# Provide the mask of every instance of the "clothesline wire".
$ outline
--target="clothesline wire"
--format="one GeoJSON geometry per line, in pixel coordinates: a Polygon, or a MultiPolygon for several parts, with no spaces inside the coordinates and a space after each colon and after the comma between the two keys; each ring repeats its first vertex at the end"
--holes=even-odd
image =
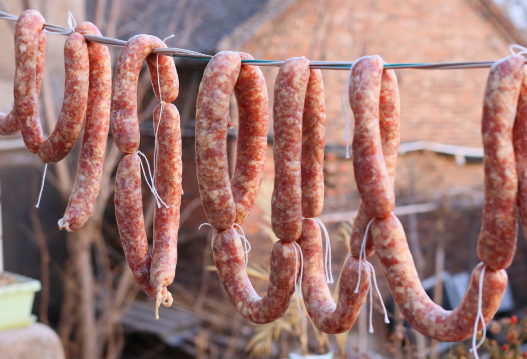
{"type": "MultiPolygon", "coordinates": [[[[432,70],[466,69],[485,68],[490,68],[495,61],[472,61],[470,62],[455,62],[433,63],[404,63],[384,64],[384,69],[409,69],[432,70]]],[[[185,49],[175,48],[155,48],[152,53],[161,55],[209,61],[213,56],[185,49]]],[[[317,69],[340,70],[344,70],[348,71],[352,66],[354,62],[348,61],[310,61],[310,68],[317,69]]],[[[126,41],[95,35],[83,34],[86,40],[112,47],[124,47],[126,41]]],[[[284,61],[262,60],[242,60],[242,63],[258,66],[263,66],[280,67],[284,61]]],[[[68,35],[71,30],[61,26],[45,23],[44,28],[47,32],[68,35]]],[[[0,11],[0,20],[17,21],[18,17],[8,13],[0,11]]]]}

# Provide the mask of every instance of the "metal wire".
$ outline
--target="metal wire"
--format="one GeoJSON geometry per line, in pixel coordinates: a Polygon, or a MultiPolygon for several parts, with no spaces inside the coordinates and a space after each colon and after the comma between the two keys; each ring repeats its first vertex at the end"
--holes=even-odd
{"type": "MultiPolygon", "coordinates": [[[[469,69],[486,68],[490,68],[495,61],[474,61],[470,62],[456,62],[434,63],[406,63],[384,64],[384,69],[410,69],[433,70],[469,69]]],[[[168,48],[157,48],[153,50],[153,54],[185,58],[191,58],[197,60],[209,61],[213,56],[185,49],[168,48]]],[[[353,66],[354,62],[346,61],[310,61],[310,68],[317,69],[340,70],[348,71],[353,66]]],[[[123,48],[127,41],[100,36],[84,34],[86,40],[112,47],[116,47],[123,48]]],[[[280,67],[285,61],[261,60],[242,60],[242,63],[258,66],[280,67]]],[[[69,35],[73,30],[51,24],[45,23],[44,28],[47,32],[65,35],[69,35]]],[[[19,17],[0,11],[0,20],[17,21],[19,17]]]]}

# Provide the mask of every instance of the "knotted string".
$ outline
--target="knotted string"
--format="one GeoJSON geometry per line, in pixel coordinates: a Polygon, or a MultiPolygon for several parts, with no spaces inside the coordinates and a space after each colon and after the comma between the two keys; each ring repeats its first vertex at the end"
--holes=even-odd
{"type": "Polygon", "coordinates": [[[324,234],[326,241],[326,252],[324,258],[324,265],[326,278],[326,282],[331,284],[334,283],[334,279],[332,274],[331,265],[332,260],[331,257],[331,247],[329,235],[327,230],[325,226],[321,220],[319,218],[315,217],[316,218],[307,218],[313,220],[318,223],[324,234]]]}
{"type": "Polygon", "coordinates": [[[486,325],[483,314],[482,309],[482,293],[483,289],[484,277],[486,266],[487,265],[483,264],[480,274],[479,278],[478,297],[478,309],[476,318],[474,326],[474,331],[472,341],[472,347],[469,351],[474,354],[475,359],[479,359],[477,351],[480,346],[484,343],[486,336],[486,325]],[[480,341],[476,344],[477,339],[478,327],[480,321],[482,325],[482,330],[483,332],[480,341]]]}
{"type": "Polygon", "coordinates": [[[351,135],[350,132],[349,115],[350,117],[349,98],[349,88],[351,79],[351,75],[353,67],[352,65],[349,72],[345,86],[341,93],[341,105],[344,113],[345,119],[345,133],[344,138],[346,141],[346,151],[345,158],[348,159],[350,158],[350,154],[349,150],[350,140],[351,135]]]}
{"type": "MultiPolygon", "coordinates": [[[[158,86],[160,101],[161,104],[159,117],[157,125],[154,131],[155,140],[154,157],[154,177],[155,179],[157,164],[158,139],[158,131],[160,122],[161,122],[164,105],[167,103],[163,101],[162,90],[160,83],[159,63],[158,62],[159,58],[159,54],[156,55],[156,60],[157,78],[158,86]]],[[[170,38],[175,37],[174,33],[168,37],[166,37],[163,41],[163,43],[170,38]]]]}
{"type": "Polygon", "coordinates": [[[37,208],[39,208],[40,203],[44,187],[46,174],[47,172],[48,164],[45,164],[42,180],[41,186],[39,194],[37,204],[34,206],[37,208]]]}
{"type": "Polygon", "coordinates": [[[251,250],[251,245],[247,238],[246,237],[242,228],[239,224],[235,223],[234,222],[233,227],[238,227],[242,233],[240,236],[243,240],[244,247],[245,263],[247,267],[248,265],[248,257],[249,253],[251,250]]]}
{"type": "Polygon", "coordinates": [[[366,251],[367,236],[371,225],[375,218],[373,218],[368,222],[363,239],[361,246],[359,257],[359,272],[357,284],[354,293],[358,293],[361,280],[361,266],[366,264],[366,273],[370,282],[370,287],[369,291],[370,299],[369,327],[369,332],[372,333],[374,332],[372,323],[373,303],[373,293],[372,286],[374,286],[377,293],[381,302],[382,307],[384,312],[384,320],[386,324],[390,323],[387,313],[387,311],[377,284],[376,275],[374,268],[367,260],[366,251]]]}
{"type": "Polygon", "coordinates": [[[302,296],[302,291],[303,269],[303,256],[301,248],[296,242],[291,242],[294,246],[295,252],[295,291],[298,308],[302,318],[303,323],[304,321],[305,323],[306,319],[303,314],[300,304],[299,298],[303,297],[302,296]],[[300,277],[298,277],[298,254],[300,254],[300,273],[300,277]],[[297,286],[298,278],[300,282],[297,286]]]}
{"type": "Polygon", "coordinates": [[[517,44],[514,44],[509,46],[509,51],[510,51],[512,55],[523,55],[527,54],[527,48],[517,44]],[[520,50],[517,52],[514,50],[516,49],[520,50]]]}
{"type": "Polygon", "coordinates": [[[165,209],[170,207],[162,200],[157,191],[155,187],[154,179],[152,175],[151,169],[147,158],[141,151],[137,151],[136,155],[139,157],[140,161],[141,168],[146,182],[152,193],[155,197],[158,208],[161,208],[161,204],[165,205],[165,209]],[[142,156],[144,159],[146,163],[148,168],[149,178],[147,177],[143,163],[140,156],[142,156]],[[150,177],[150,181],[149,183],[149,179],[150,177]]]}
{"type": "MultiPolygon", "coordinates": [[[[246,237],[243,230],[240,225],[236,224],[233,224],[233,227],[236,226],[239,228],[242,233],[242,235],[238,234],[243,240],[245,262],[247,268],[248,262],[248,254],[251,250],[251,245],[247,238],[246,237]]],[[[202,230],[201,229],[204,225],[209,226],[214,229],[210,223],[203,223],[199,226],[198,230],[202,230]]],[[[213,246],[213,243],[211,243],[211,246],[213,246]]]]}
{"type": "Polygon", "coordinates": [[[69,27],[69,29],[64,28],[53,25],[53,29],[51,31],[44,28],[43,32],[44,31],[50,33],[60,34],[65,35],[69,35],[74,32],[74,31],[77,26],[76,20],[71,12],[72,11],[68,11],[68,18],[67,22],[69,27]]]}

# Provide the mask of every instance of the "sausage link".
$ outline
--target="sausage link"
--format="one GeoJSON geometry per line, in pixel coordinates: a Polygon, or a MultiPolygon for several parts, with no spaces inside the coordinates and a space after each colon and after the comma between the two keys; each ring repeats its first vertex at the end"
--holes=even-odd
{"type": "MultiPolygon", "coordinates": [[[[371,226],[372,239],[387,281],[394,299],[404,316],[412,326],[415,329],[425,336],[445,342],[454,342],[464,340],[472,336],[478,309],[478,297],[479,279],[483,264],[478,265],[474,270],[467,290],[459,306],[452,311],[446,311],[431,300],[421,285],[406,239],[402,226],[396,216],[392,215],[385,219],[376,219],[371,226]]],[[[486,268],[484,276],[482,296],[482,312],[486,323],[492,318],[498,309],[507,286],[507,275],[505,271],[486,268]]]]}
{"type": "MultiPolygon", "coordinates": [[[[127,42],[120,54],[116,68],[114,80],[111,107],[111,121],[113,137],[119,150],[125,154],[135,153],[139,150],[140,137],[137,110],[137,85],[140,71],[143,63],[155,48],[163,47],[163,43],[158,37],[147,35],[136,35],[127,42]]],[[[173,61],[169,61],[162,56],[159,60],[159,70],[164,101],[168,102],[179,91],[169,86],[178,87],[177,73],[173,61]]],[[[157,70],[156,66],[149,65],[151,79],[156,79],[152,84],[155,90],[158,86],[157,81],[157,70]]]]}
{"type": "Polygon", "coordinates": [[[326,114],[324,88],[321,71],[319,70],[310,70],[309,80],[305,97],[305,102],[302,123],[302,144],[301,167],[302,212],[302,215],[306,218],[313,218],[319,216],[322,211],[324,203],[324,180],[323,176],[326,114]]]}
{"type": "Polygon", "coordinates": [[[44,140],[39,118],[35,117],[30,121],[22,121],[21,128],[25,144],[29,151],[37,154],[42,163],[55,163],[65,158],[71,150],[80,134],[86,113],[89,87],[89,58],[87,44],[83,35],[75,32],[68,36],[64,47],[65,77],[64,97],[61,111],[55,127],[48,138],[44,140]]]}
{"type": "Polygon", "coordinates": [[[35,10],[27,10],[22,13],[16,23],[14,40],[15,42],[15,57],[16,69],[14,79],[14,105],[12,110],[8,114],[0,113],[0,135],[7,135],[14,134],[20,131],[21,120],[38,118],[38,98],[42,76],[44,61],[46,41],[46,34],[42,31],[45,21],[41,14],[35,10]]]}
{"type": "Polygon", "coordinates": [[[369,218],[385,218],[393,211],[395,204],[394,192],[383,156],[379,120],[379,103],[383,69],[383,60],[378,56],[368,56],[355,61],[350,76],[349,100],[355,119],[355,126],[353,142],[353,162],[355,178],[366,214],[369,218]]]}
{"type": "MultiPolygon", "coordinates": [[[[394,185],[395,171],[397,160],[397,155],[400,142],[400,98],[397,79],[394,70],[383,70],[380,93],[379,114],[379,121],[380,133],[383,156],[387,171],[391,180],[392,188],[394,185]]],[[[355,257],[359,257],[364,235],[367,225],[371,218],[366,215],[363,204],[361,203],[353,224],[350,243],[351,252],[355,257]]],[[[366,246],[366,257],[371,257],[375,252],[370,234],[368,234],[366,246]]]]}
{"type": "Polygon", "coordinates": [[[338,301],[336,305],[327,284],[324,272],[323,251],[319,226],[314,220],[304,219],[302,225],[302,234],[298,241],[303,253],[303,278],[302,285],[304,302],[310,318],[318,329],[329,334],[337,334],[349,330],[355,322],[366,299],[370,286],[365,266],[361,266],[361,280],[358,293],[354,293],[357,284],[359,269],[359,260],[350,256],[344,265],[339,283],[339,294],[338,301]]]}
{"type": "Polygon", "coordinates": [[[478,240],[477,254],[481,261],[493,269],[505,269],[511,264],[515,253],[517,241],[516,206],[517,196],[517,177],[512,136],[513,127],[523,74],[524,57],[520,55],[507,57],[493,64],[490,71],[485,92],[482,122],[482,132],[484,152],[485,188],[485,199],[482,220],[482,226],[478,240]]]}
{"type": "Polygon", "coordinates": [[[302,119],[306,93],[310,75],[309,62],[305,57],[287,59],[280,68],[276,81],[274,92],[274,105],[273,109],[274,129],[274,137],[273,150],[275,166],[274,188],[272,198],[272,214],[271,219],[273,231],[279,239],[289,242],[297,240],[301,236],[302,224],[301,158],[302,146],[302,119]]]}
{"type": "Polygon", "coordinates": [[[527,67],[523,67],[524,74],[519,98],[515,122],[513,129],[513,141],[518,181],[518,198],[517,203],[519,211],[519,215],[523,228],[526,233],[527,229],[527,67]]]}
{"type": "MultiPolygon", "coordinates": [[[[144,224],[142,200],[140,160],[138,156],[131,154],[123,157],[118,167],[115,182],[115,204],[116,218],[121,239],[125,255],[129,266],[133,273],[135,281],[149,298],[156,300],[157,290],[150,285],[150,273],[151,259],[144,224]]],[[[165,288],[163,294],[164,299],[167,294],[165,288]]]]}
{"type": "MultiPolygon", "coordinates": [[[[103,45],[88,41],[87,45],[89,58],[89,84],[86,117],[82,147],[77,172],[77,178],[63,218],[59,222],[59,228],[70,232],[81,228],[87,221],[93,208],[100,189],[104,157],[109,128],[111,96],[111,62],[108,48],[103,45]]],[[[101,35],[100,31],[91,22],[84,22],[76,27],[75,31],[81,34],[101,35]]]]}
{"type": "Polygon", "coordinates": [[[213,231],[213,254],[218,274],[231,302],[239,313],[246,319],[257,324],[263,324],[271,322],[281,317],[288,309],[295,286],[296,276],[300,267],[300,261],[295,250],[295,244],[279,241],[274,245],[271,256],[269,284],[266,295],[262,298],[254,290],[248,277],[244,257],[244,252],[240,238],[236,231],[232,227],[223,231],[213,231]]]}
{"type": "Polygon", "coordinates": [[[200,194],[209,223],[217,230],[225,230],[233,225],[236,215],[236,211],[229,179],[227,148],[227,132],[229,124],[229,109],[230,97],[235,85],[241,66],[241,59],[239,53],[224,51],[215,55],[207,65],[198,92],[196,116],[196,155],[197,175],[200,194]]]}
{"type": "Polygon", "coordinates": [[[150,283],[153,288],[166,287],[172,283],[174,279],[177,260],[177,246],[182,188],[182,150],[179,112],[173,104],[165,104],[159,103],[154,110],[154,127],[157,131],[157,146],[155,180],[156,191],[169,208],[163,206],[155,208],[152,263],[150,271],[150,283]],[[163,106],[161,122],[158,124],[161,106],[163,106]]]}
{"type": "MultiPolygon", "coordinates": [[[[242,65],[234,89],[238,107],[239,123],[235,170],[231,181],[231,185],[236,211],[235,223],[240,224],[244,222],[254,206],[262,180],[267,147],[267,139],[269,119],[269,109],[267,89],[264,76],[258,66],[242,65]]],[[[250,54],[239,53],[241,59],[254,59],[250,54]]]]}
{"type": "MultiPolygon", "coordinates": [[[[173,101],[178,97],[179,91],[179,80],[173,57],[168,56],[152,54],[147,56],[146,61],[151,81],[155,96],[161,101],[169,103],[173,101]],[[159,93],[159,86],[161,86],[161,96],[159,93]],[[157,75],[159,70],[159,81],[157,75]]],[[[163,48],[167,47],[166,43],[161,43],[159,47],[163,48]]]]}

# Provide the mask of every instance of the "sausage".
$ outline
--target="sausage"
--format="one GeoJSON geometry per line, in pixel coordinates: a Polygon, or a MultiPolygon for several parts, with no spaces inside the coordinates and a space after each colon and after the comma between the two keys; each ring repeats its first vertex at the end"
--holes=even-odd
{"type": "MultiPolygon", "coordinates": [[[[116,68],[112,92],[111,112],[110,116],[113,136],[119,150],[124,154],[136,153],[139,149],[140,137],[137,109],[137,85],[140,71],[143,63],[155,48],[163,47],[163,43],[158,37],[147,35],[136,35],[127,42],[120,54],[116,68]]],[[[178,93],[177,84],[177,74],[173,60],[159,58],[159,67],[163,97],[166,102],[178,93]]],[[[157,79],[157,67],[150,64],[149,68],[151,79],[157,79]]],[[[153,88],[158,87],[157,81],[152,81],[153,88]]],[[[149,62],[156,60],[153,56],[149,62]]]]}
{"type": "MultiPolygon", "coordinates": [[[[464,340],[472,336],[478,309],[478,298],[479,280],[482,264],[475,267],[467,290],[459,306],[452,311],[446,311],[431,300],[421,285],[406,239],[402,226],[396,216],[392,215],[385,219],[376,219],[372,224],[371,228],[372,240],[387,281],[394,299],[401,311],[412,327],[425,336],[445,342],[454,342],[464,340]]],[[[486,268],[483,282],[482,301],[482,312],[486,323],[492,318],[498,309],[507,286],[507,275],[505,271],[486,268]]]]}
{"type": "Polygon", "coordinates": [[[65,71],[65,84],[63,104],[55,129],[45,141],[44,139],[39,116],[21,116],[20,123],[22,135],[27,149],[32,153],[36,153],[41,161],[45,163],[54,163],[63,159],[72,149],[81,131],[86,112],[89,80],[89,65],[87,45],[83,36],[77,33],[73,33],[68,36],[64,49],[65,71]]]}
{"type": "MultiPolygon", "coordinates": [[[[157,295],[156,289],[150,285],[150,277],[151,257],[148,248],[148,244],[144,224],[142,200],[140,159],[137,155],[131,154],[123,157],[118,167],[115,182],[115,207],[117,223],[125,255],[129,266],[133,273],[135,281],[149,298],[155,300],[157,295]]],[[[167,295],[165,287],[162,293],[164,299],[167,295]]]]}
{"type": "Polygon", "coordinates": [[[513,127],[523,74],[524,57],[520,55],[507,57],[493,64],[490,70],[485,93],[482,120],[482,132],[484,152],[485,190],[485,199],[482,220],[482,226],[478,240],[477,254],[480,260],[492,269],[505,269],[511,264],[515,253],[517,241],[516,206],[517,194],[517,177],[512,136],[513,127]]]}
{"type": "MultiPolygon", "coordinates": [[[[394,186],[395,171],[397,160],[397,155],[400,142],[400,98],[397,79],[394,70],[384,70],[382,76],[379,107],[379,122],[381,142],[384,161],[391,181],[392,187],[394,186]]],[[[371,218],[367,216],[362,203],[361,203],[353,224],[350,242],[351,254],[359,258],[364,235],[367,225],[371,218]]],[[[368,234],[366,246],[366,258],[370,257],[375,253],[371,239],[371,235],[368,234]]]]}
{"type": "Polygon", "coordinates": [[[215,230],[225,230],[233,225],[236,215],[236,211],[229,179],[227,148],[227,132],[229,124],[229,110],[230,96],[234,88],[241,66],[241,59],[238,53],[227,51],[218,53],[209,61],[200,84],[197,100],[196,121],[196,157],[197,175],[201,199],[209,222],[215,230]]]}
{"type": "Polygon", "coordinates": [[[323,176],[326,114],[324,88],[321,71],[319,70],[310,70],[309,80],[306,91],[302,122],[302,140],[301,173],[302,209],[302,215],[306,218],[311,218],[318,217],[322,211],[324,203],[324,180],[323,176]]]}
{"type": "MultiPolygon", "coordinates": [[[[146,61],[155,96],[161,101],[168,103],[173,102],[178,97],[179,91],[179,80],[173,57],[155,54],[151,54],[146,57],[146,61]],[[159,92],[159,84],[161,87],[161,95],[159,92]],[[157,75],[159,70],[159,81],[157,75]]],[[[167,47],[166,43],[161,43],[159,47],[163,48],[167,47]]]]}
{"type": "Polygon", "coordinates": [[[370,286],[365,266],[361,266],[361,280],[358,293],[354,293],[357,283],[359,271],[359,260],[350,255],[342,270],[339,285],[339,294],[338,301],[336,305],[327,284],[324,272],[323,253],[320,229],[317,223],[311,219],[304,219],[302,223],[302,234],[298,241],[303,253],[303,278],[302,285],[304,302],[310,318],[318,329],[327,334],[337,334],[349,330],[355,322],[366,299],[370,286]]]}
{"type": "Polygon", "coordinates": [[[281,66],[275,83],[273,112],[274,126],[274,136],[273,151],[275,166],[274,188],[272,198],[272,211],[271,215],[272,229],[278,238],[286,242],[295,241],[300,237],[302,228],[302,201],[301,178],[302,128],[302,119],[307,88],[310,75],[309,62],[304,56],[286,60],[281,66]]]}
{"type": "Polygon", "coordinates": [[[38,118],[38,98],[43,72],[46,41],[46,34],[42,31],[45,21],[41,14],[35,10],[27,10],[22,13],[17,21],[15,28],[15,57],[16,69],[14,79],[14,105],[12,110],[8,114],[0,113],[0,135],[7,135],[14,134],[20,131],[20,120],[28,118],[38,118]]]}
{"type": "MultiPolygon", "coordinates": [[[[109,127],[111,95],[111,62],[108,48],[103,45],[88,41],[87,45],[89,58],[89,84],[86,117],[82,147],[78,165],[76,181],[63,218],[59,222],[59,228],[69,232],[79,229],[85,224],[89,217],[100,189],[104,157],[109,127]]],[[[101,35],[100,31],[91,22],[83,22],[75,28],[75,32],[82,34],[101,35]]]]}
{"type": "MultiPolygon", "coordinates": [[[[262,182],[264,166],[267,148],[267,139],[269,119],[269,107],[267,89],[264,76],[259,67],[248,65],[242,65],[234,88],[238,109],[239,125],[235,168],[231,183],[231,187],[236,213],[234,223],[242,224],[252,210],[262,182]]],[[[254,59],[251,55],[239,52],[240,59],[254,59]]]]}
{"type": "Polygon", "coordinates": [[[525,233],[527,230],[527,67],[523,67],[524,74],[518,103],[516,116],[513,129],[513,141],[518,181],[518,198],[517,203],[519,211],[519,216],[525,233]]]}
{"type": "Polygon", "coordinates": [[[385,218],[393,211],[395,204],[394,192],[383,156],[379,120],[378,122],[380,92],[383,69],[383,60],[378,56],[367,56],[357,60],[354,64],[350,74],[349,97],[350,105],[355,117],[355,127],[352,147],[354,172],[357,185],[367,217],[372,218],[385,218]]]}
{"type": "Polygon", "coordinates": [[[172,103],[159,103],[154,110],[154,127],[157,131],[157,146],[155,180],[156,191],[169,208],[163,206],[155,208],[154,217],[154,227],[152,261],[150,272],[150,281],[152,288],[158,289],[169,286],[174,280],[177,258],[177,246],[182,188],[182,149],[180,123],[180,117],[177,109],[172,103]],[[161,107],[163,107],[161,122],[159,119],[161,107]]]}
{"type": "Polygon", "coordinates": [[[269,283],[267,293],[263,298],[258,295],[253,288],[247,273],[242,244],[237,232],[232,227],[223,231],[214,230],[212,242],[213,246],[213,255],[218,274],[231,302],[238,312],[246,319],[257,324],[263,324],[271,322],[281,317],[289,307],[290,301],[295,288],[295,281],[300,265],[300,260],[297,256],[294,243],[279,241],[275,243],[271,254],[269,283]]]}

